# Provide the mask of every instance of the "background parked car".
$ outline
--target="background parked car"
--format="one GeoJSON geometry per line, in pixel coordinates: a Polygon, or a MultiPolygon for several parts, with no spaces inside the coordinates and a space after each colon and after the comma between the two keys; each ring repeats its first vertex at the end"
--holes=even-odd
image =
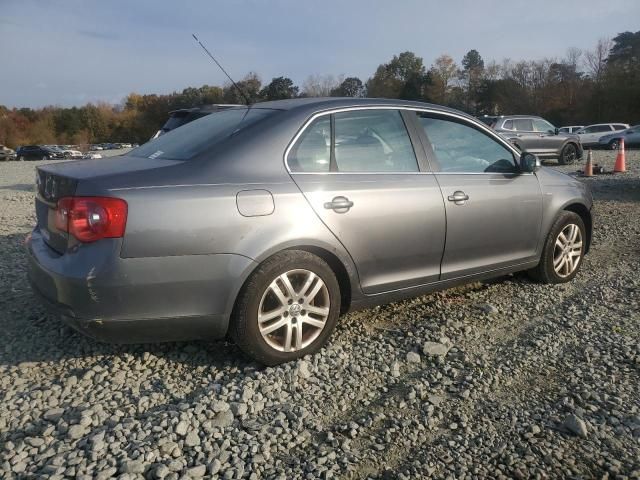
{"type": "Polygon", "coordinates": [[[0,161],[6,161],[15,160],[16,158],[15,152],[14,150],[3,145],[0,145],[0,161]]]}
{"type": "Polygon", "coordinates": [[[576,133],[581,129],[585,127],[581,125],[579,126],[565,126],[561,127],[558,129],[559,133],[576,133]]]}
{"type": "Polygon", "coordinates": [[[498,132],[521,150],[535,154],[541,158],[557,158],[560,164],[570,164],[582,157],[583,151],[579,136],[572,134],[563,134],[549,122],[540,117],[534,116],[515,115],[511,116],[499,116],[492,127],[498,132]]]}
{"type": "Polygon", "coordinates": [[[614,150],[618,149],[620,145],[620,140],[624,138],[625,147],[629,147],[640,146],[640,125],[636,125],[627,129],[617,132],[602,136],[599,140],[598,143],[600,147],[607,148],[614,150]]]}
{"type": "Polygon", "coordinates": [[[103,158],[102,154],[95,152],[86,152],[82,157],[82,159],[99,159],[103,158]]]}
{"type": "Polygon", "coordinates": [[[629,124],[615,123],[604,123],[600,124],[595,124],[584,127],[576,132],[579,136],[583,147],[588,146],[598,146],[601,137],[609,133],[621,131],[629,128],[629,124]]]}
{"type": "Polygon", "coordinates": [[[60,159],[64,159],[64,154],[60,151],[49,147],[33,145],[31,146],[25,146],[19,147],[16,153],[17,160],[21,161],[28,160],[39,160],[60,159]]]}
{"type": "Polygon", "coordinates": [[[83,155],[82,152],[76,149],[71,148],[71,146],[62,145],[58,145],[57,148],[63,153],[64,157],[65,158],[70,159],[75,159],[82,158],[83,155]]]}
{"type": "Polygon", "coordinates": [[[89,150],[94,151],[99,151],[103,150],[103,147],[100,145],[91,145],[89,149],[89,150]]]}
{"type": "Polygon", "coordinates": [[[243,107],[242,105],[230,104],[213,104],[197,107],[177,110],[169,112],[169,118],[165,123],[161,129],[156,132],[152,139],[156,138],[168,132],[185,124],[210,114],[218,111],[236,107],[243,107]]]}

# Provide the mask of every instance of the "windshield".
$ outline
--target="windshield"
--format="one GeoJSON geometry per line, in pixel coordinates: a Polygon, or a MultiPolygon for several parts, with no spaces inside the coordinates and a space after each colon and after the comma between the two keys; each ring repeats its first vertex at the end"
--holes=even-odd
{"type": "Polygon", "coordinates": [[[188,160],[205,151],[223,140],[257,122],[274,114],[278,110],[251,108],[235,108],[214,113],[184,125],[150,141],[130,152],[131,156],[175,160],[188,160]]]}

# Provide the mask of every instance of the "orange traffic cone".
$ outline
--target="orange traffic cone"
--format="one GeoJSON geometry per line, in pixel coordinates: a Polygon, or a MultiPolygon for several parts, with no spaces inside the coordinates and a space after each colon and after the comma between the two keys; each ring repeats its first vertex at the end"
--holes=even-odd
{"type": "Polygon", "coordinates": [[[616,159],[614,168],[614,172],[626,172],[625,150],[624,143],[624,139],[620,140],[619,148],[616,159]]]}
{"type": "Polygon", "coordinates": [[[586,162],[583,174],[583,176],[589,177],[593,176],[593,170],[592,155],[592,151],[593,150],[589,149],[587,158],[587,162],[586,162]]]}

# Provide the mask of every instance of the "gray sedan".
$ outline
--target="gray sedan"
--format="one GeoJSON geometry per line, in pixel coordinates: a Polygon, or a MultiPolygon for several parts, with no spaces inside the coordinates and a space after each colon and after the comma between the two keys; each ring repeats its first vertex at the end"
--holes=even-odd
{"type": "Polygon", "coordinates": [[[552,169],[542,168],[534,154],[522,153],[481,122],[458,111],[423,103],[373,99],[333,99],[282,100],[220,111],[183,126],[118,157],[40,166],[37,174],[36,225],[27,242],[30,282],[43,301],[76,329],[100,340],[128,342],[219,338],[229,334],[248,355],[266,364],[285,362],[318,350],[328,339],[341,313],[418,295],[459,284],[524,270],[546,283],[569,282],[577,273],[591,242],[593,198],[583,184],[552,169]]]}

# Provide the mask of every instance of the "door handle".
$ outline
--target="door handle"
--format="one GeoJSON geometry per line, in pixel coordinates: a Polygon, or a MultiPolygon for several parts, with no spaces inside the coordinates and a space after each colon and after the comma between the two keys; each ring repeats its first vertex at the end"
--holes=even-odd
{"type": "Polygon", "coordinates": [[[469,197],[465,192],[461,191],[456,191],[452,195],[448,196],[448,200],[455,203],[457,205],[462,205],[466,202],[465,201],[469,200],[469,197]]]}
{"type": "Polygon", "coordinates": [[[324,209],[333,209],[337,213],[345,213],[355,204],[346,197],[342,196],[336,196],[329,202],[324,203],[324,209]]]}

